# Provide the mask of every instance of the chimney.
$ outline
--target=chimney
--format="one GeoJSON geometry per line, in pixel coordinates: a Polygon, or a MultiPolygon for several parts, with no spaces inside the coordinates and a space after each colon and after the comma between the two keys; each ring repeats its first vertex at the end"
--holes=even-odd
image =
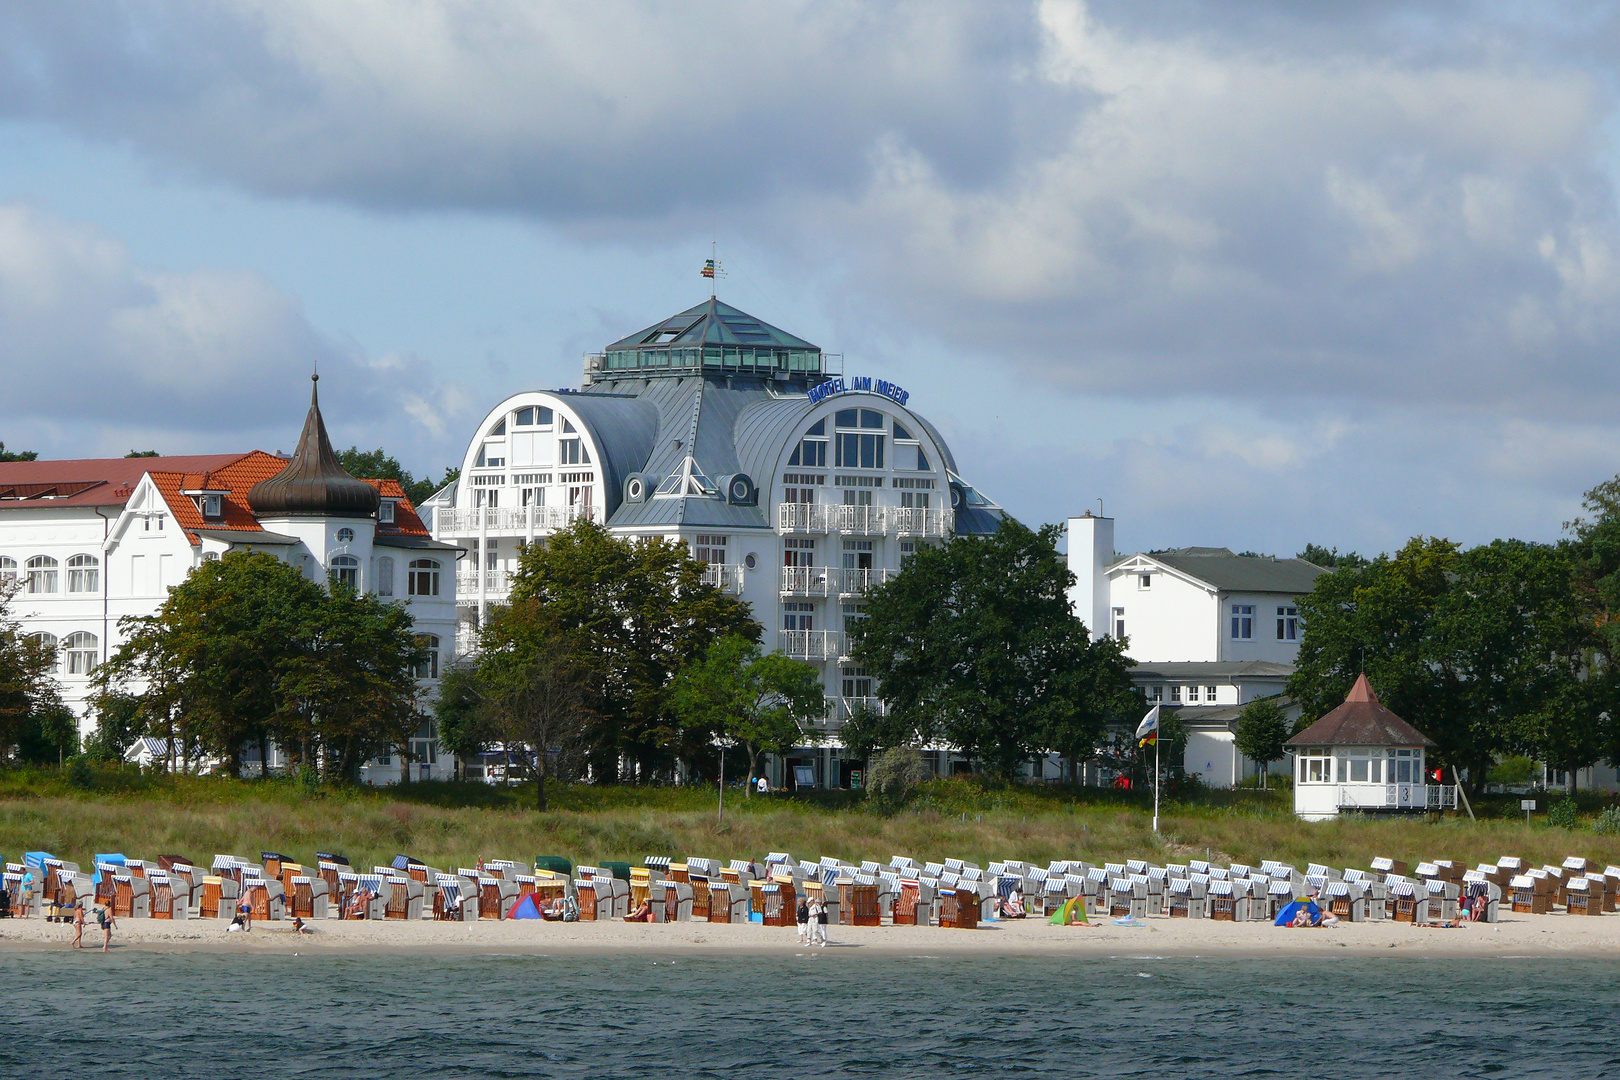
{"type": "Polygon", "coordinates": [[[1068,518],[1067,562],[1077,581],[1069,593],[1075,616],[1084,622],[1094,641],[1108,635],[1112,629],[1110,591],[1107,569],[1114,557],[1114,518],[1092,516],[1089,511],[1081,516],[1068,518]]]}

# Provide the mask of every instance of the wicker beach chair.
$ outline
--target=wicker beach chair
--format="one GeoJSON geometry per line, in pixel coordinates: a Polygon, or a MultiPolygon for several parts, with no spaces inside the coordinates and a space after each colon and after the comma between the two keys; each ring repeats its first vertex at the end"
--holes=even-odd
{"type": "Polygon", "coordinates": [[[1198,875],[1202,880],[1195,880],[1191,877],[1177,877],[1168,879],[1166,899],[1166,914],[1171,918],[1202,919],[1208,917],[1206,892],[1208,879],[1202,875],[1198,875]]]}
{"type": "Polygon", "coordinates": [[[1579,876],[1572,876],[1565,882],[1566,910],[1569,915],[1601,915],[1603,903],[1601,877],[1596,891],[1593,887],[1593,881],[1583,873],[1579,876]]]}
{"type": "Polygon", "coordinates": [[[1397,922],[1418,923],[1428,922],[1428,894],[1424,883],[1401,875],[1389,874],[1386,878],[1392,909],[1392,919],[1397,922]]]}

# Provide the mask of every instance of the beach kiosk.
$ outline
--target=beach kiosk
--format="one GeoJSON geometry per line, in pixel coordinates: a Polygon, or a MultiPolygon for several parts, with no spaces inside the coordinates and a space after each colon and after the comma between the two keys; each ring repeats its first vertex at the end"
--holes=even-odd
{"type": "Polygon", "coordinates": [[[1284,744],[1296,754],[1294,798],[1296,815],[1306,820],[1326,820],[1348,811],[1383,814],[1414,813],[1456,808],[1456,786],[1431,783],[1425,770],[1425,753],[1435,743],[1380,703],[1365,675],[1359,676],[1344,702],[1284,744]]]}

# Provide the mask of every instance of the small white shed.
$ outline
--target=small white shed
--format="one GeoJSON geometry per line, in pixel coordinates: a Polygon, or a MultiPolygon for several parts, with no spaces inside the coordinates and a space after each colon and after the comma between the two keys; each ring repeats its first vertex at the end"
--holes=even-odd
{"type": "Polygon", "coordinates": [[[1295,814],[1307,820],[1327,820],[1343,812],[1400,813],[1455,808],[1455,787],[1431,782],[1426,769],[1426,751],[1436,744],[1381,704],[1364,674],[1359,676],[1344,702],[1286,743],[1296,756],[1294,795],[1295,814]]]}

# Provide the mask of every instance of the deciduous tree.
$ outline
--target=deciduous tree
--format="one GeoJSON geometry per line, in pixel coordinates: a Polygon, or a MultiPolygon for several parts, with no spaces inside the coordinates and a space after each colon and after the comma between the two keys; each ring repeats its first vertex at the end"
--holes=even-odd
{"type": "Polygon", "coordinates": [[[1234,746],[1241,754],[1260,765],[1263,787],[1269,788],[1269,764],[1284,757],[1285,744],[1291,733],[1284,711],[1275,697],[1263,697],[1250,702],[1239,715],[1234,734],[1234,746]]]}

